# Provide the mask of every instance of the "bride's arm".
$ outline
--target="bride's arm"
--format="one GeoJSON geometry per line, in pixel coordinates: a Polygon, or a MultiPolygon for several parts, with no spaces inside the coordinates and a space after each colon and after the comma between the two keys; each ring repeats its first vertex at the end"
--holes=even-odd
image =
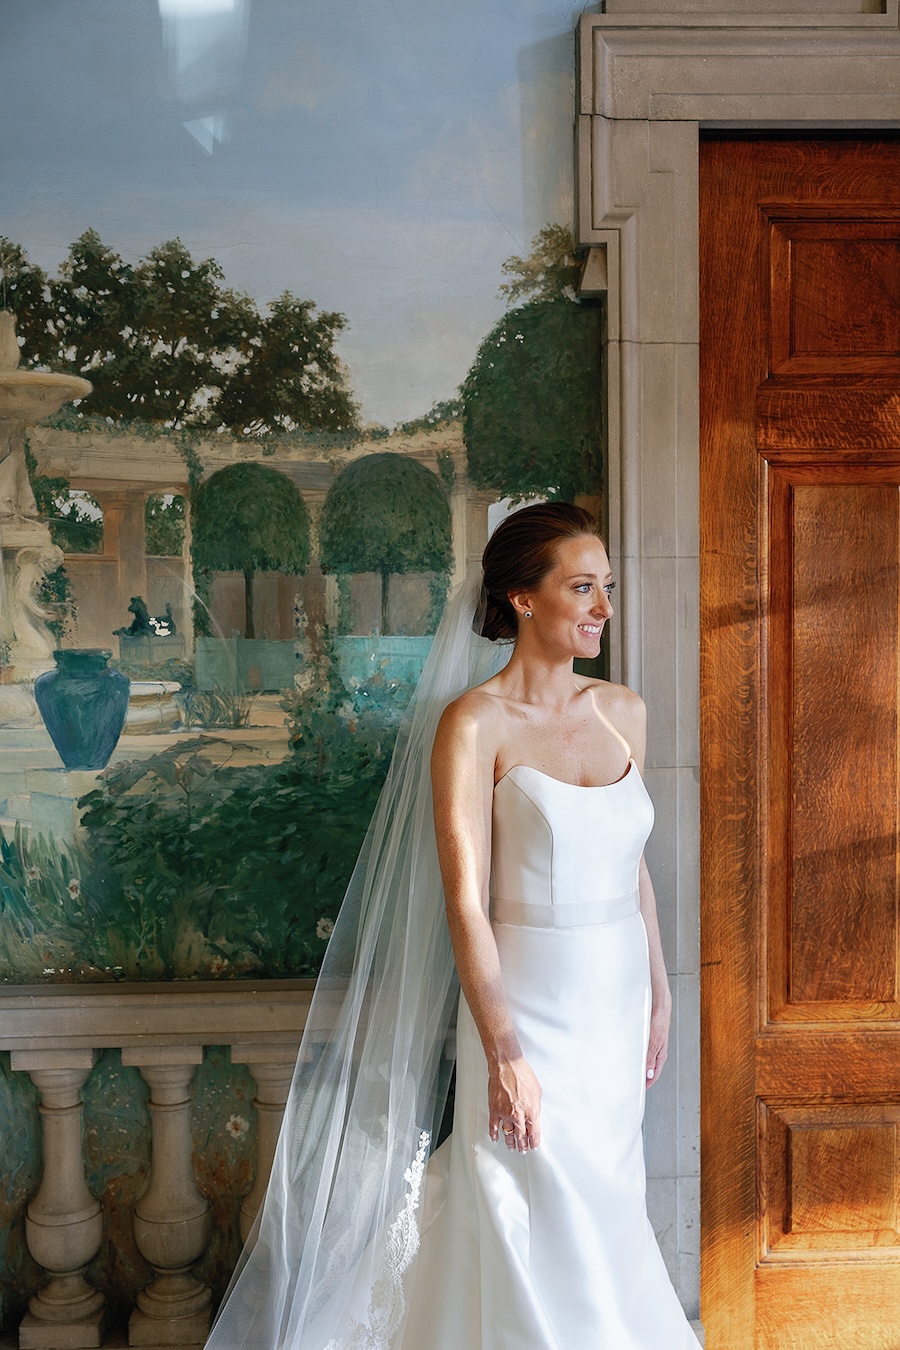
{"type": "Polygon", "coordinates": [[[447,908],[448,922],[460,983],[483,1045],[488,1067],[489,1131],[495,1142],[502,1131],[509,1148],[536,1148],[540,1141],[540,1085],[523,1055],[507,1006],[497,949],[489,917],[489,883],[492,798],[496,749],[488,729],[490,717],[479,716],[485,695],[469,694],[448,707],[439,724],[432,756],[432,776],[437,844],[447,908]],[[506,1133],[512,1123],[516,1133],[506,1133]]]}
{"type": "Polygon", "coordinates": [[[672,1002],[660,937],[654,891],[645,860],[641,858],[639,884],[640,908],[647,934],[650,961],[651,991],[652,996],[650,1032],[646,1068],[647,1086],[652,1086],[658,1079],[666,1060],[671,1016],[672,1002]]]}
{"type": "MultiPolygon", "coordinates": [[[[672,1005],[671,995],[660,936],[655,895],[646,862],[642,856],[639,874],[640,908],[647,934],[650,963],[651,989],[651,1021],[646,1066],[646,1080],[649,1088],[657,1081],[666,1061],[672,1005]]],[[[646,740],[646,711],[642,700],[632,694],[628,714],[628,732],[634,758],[639,770],[643,775],[646,740]]]]}

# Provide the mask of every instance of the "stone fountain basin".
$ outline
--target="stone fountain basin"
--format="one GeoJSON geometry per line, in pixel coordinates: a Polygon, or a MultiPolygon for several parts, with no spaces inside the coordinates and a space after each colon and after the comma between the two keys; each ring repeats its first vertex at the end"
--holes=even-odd
{"type": "Polygon", "coordinates": [[[86,397],[92,390],[92,384],[87,380],[73,375],[17,369],[12,371],[0,371],[0,420],[9,420],[31,422],[40,420],[57,411],[65,402],[86,397]]]}

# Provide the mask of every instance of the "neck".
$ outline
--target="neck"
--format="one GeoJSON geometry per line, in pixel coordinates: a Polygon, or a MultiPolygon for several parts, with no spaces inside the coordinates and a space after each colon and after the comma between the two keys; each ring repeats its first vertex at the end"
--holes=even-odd
{"type": "Polygon", "coordinates": [[[560,708],[568,704],[578,691],[573,666],[573,657],[555,656],[550,652],[529,650],[520,639],[508,664],[501,674],[507,696],[528,704],[545,706],[549,708],[560,708]]]}

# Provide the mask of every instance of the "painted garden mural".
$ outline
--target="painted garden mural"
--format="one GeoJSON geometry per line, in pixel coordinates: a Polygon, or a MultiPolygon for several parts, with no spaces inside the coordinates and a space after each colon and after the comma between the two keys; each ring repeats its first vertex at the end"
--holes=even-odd
{"type": "MultiPolygon", "coordinates": [[[[598,498],[602,491],[602,302],[578,296],[581,263],[570,228],[573,30],[578,10],[556,0],[465,0],[457,6],[378,2],[91,0],[77,7],[0,5],[6,120],[18,130],[3,152],[0,265],[0,981],[5,986],[137,981],[314,979],[409,698],[450,589],[480,552],[495,514],[529,497],[598,498]]],[[[106,1051],[84,1096],[91,1185],[111,1217],[128,1211],[145,1177],[149,1134],[141,1078],[106,1051]],[[127,1166],[112,1163],[111,1131],[131,1131],[127,1166]]],[[[0,1326],[17,1312],[37,1277],[23,1240],[22,1210],[37,1181],[37,1098],[0,1055],[0,1326]]],[[[212,1049],[195,1080],[195,1128],[216,1139],[216,1168],[236,1195],[249,1166],[253,1129],[248,1075],[212,1049]]],[[[121,1230],[117,1269],[95,1278],[123,1306],[146,1275],[121,1230]]],[[[235,1256],[225,1238],[209,1247],[205,1277],[220,1287],[235,1256]]]]}

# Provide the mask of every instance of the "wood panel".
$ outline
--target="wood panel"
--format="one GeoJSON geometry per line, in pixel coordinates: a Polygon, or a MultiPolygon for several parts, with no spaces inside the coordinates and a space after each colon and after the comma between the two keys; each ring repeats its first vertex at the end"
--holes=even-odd
{"type": "Polygon", "coordinates": [[[721,137],[701,147],[701,259],[702,941],[702,1309],[709,1350],[896,1350],[900,1347],[900,941],[898,937],[898,747],[900,664],[900,149],[895,141],[829,139],[798,141],[721,137]]]}
{"type": "Polygon", "coordinates": [[[875,218],[852,220],[825,218],[777,218],[773,212],[769,222],[770,296],[770,371],[780,375],[900,375],[900,229],[895,219],[880,219],[876,210],[875,218]]]}
{"type": "Polygon", "coordinates": [[[760,452],[808,460],[813,452],[817,461],[829,451],[839,450],[843,461],[857,461],[869,464],[894,462],[900,433],[900,393],[896,380],[872,379],[862,388],[817,384],[813,379],[800,386],[787,386],[775,380],[767,381],[756,391],[757,442],[760,452]]]}
{"type": "Polygon", "coordinates": [[[768,661],[769,769],[770,789],[763,883],[769,893],[768,1019],[873,1018],[898,1015],[897,840],[898,764],[897,688],[900,671],[898,616],[900,609],[900,471],[853,466],[773,466],[766,475],[769,517],[766,601],[769,648],[779,659],[768,661]]]}
{"type": "Polygon", "coordinates": [[[760,1262],[820,1263],[824,1260],[854,1259],[865,1253],[893,1261],[900,1259],[900,1187],[897,1164],[900,1129],[900,1106],[891,1102],[821,1104],[811,1107],[762,1100],[759,1113],[760,1201],[760,1262]]]}

